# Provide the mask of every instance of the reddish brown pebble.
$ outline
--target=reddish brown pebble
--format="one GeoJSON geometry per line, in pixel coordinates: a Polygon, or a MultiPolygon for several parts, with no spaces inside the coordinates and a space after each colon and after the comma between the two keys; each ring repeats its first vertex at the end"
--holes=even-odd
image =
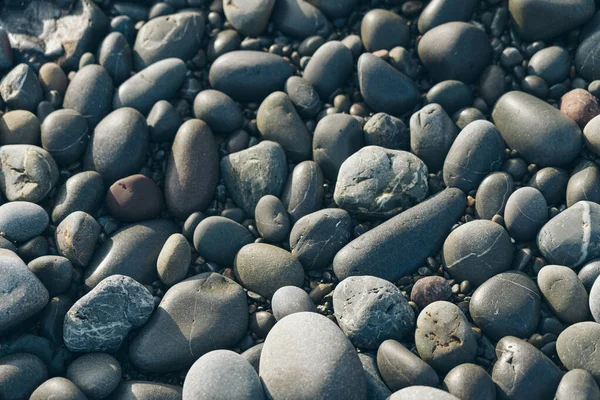
{"type": "Polygon", "coordinates": [[[149,178],[141,174],[137,174],[120,179],[109,188],[105,201],[107,209],[111,215],[123,221],[140,221],[154,218],[159,215],[162,205],[162,193],[156,184],[149,178]]]}
{"type": "Polygon", "coordinates": [[[587,123],[596,116],[600,114],[600,106],[594,96],[584,89],[574,89],[562,96],[560,106],[560,111],[567,115],[578,124],[583,129],[587,123]]]}
{"type": "Polygon", "coordinates": [[[417,304],[421,310],[431,303],[438,301],[443,301],[448,299],[452,293],[451,287],[443,277],[435,276],[430,276],[418,280],[414,285],[411,292],[411,300],[417,304]]]}

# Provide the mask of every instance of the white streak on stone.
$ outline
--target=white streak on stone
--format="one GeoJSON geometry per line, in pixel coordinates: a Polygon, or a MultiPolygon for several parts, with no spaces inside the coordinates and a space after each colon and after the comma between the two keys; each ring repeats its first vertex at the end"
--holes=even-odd
{"type": "Polygon", "coordinates": [[[581,203],[583,207],[582,216],[582,223],[583,233],[581,250],[581,254],[575,265],[576,267],[585,261],[588,255],[588,248],[591,237],[591,224],[590,207],[588,202],[582,201],[581,203]]]}

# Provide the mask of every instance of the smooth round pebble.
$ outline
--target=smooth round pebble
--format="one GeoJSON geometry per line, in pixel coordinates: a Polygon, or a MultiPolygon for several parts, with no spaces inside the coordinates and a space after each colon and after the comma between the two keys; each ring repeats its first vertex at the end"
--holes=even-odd
{"type": "Polygon", "coordinates": [[[66,377],[76,384],[84,393],[87,396],[92,399],[102,399],[107,397],[114,391],[121,381],[122,370],[119,362],[112,356],[106,353],[89,353],[83,355],[72,362],[69,366],[66,373],[66,377]]]}
{"type": "Polygon", "coordinates": [[[447,391],[451,394],[462,400],[496,400],[496,387],[490,376],[481,366],[470,363],[466,363],[457,366],[450,370],[444,379],[443,384],[443,389],[447,391]]]}
{"type": "Polygon", "coordinates": [[[274,294],[271,300],[271,305],[273,314],[278,321],[282,319],[288,315],[300,312],[317,312],[316,306],[312,300],[304,290],[298,287],[292,286],[285,286],[278,289],[274,294]]]}
{"type": "Polygon", "coordinates": [[[504,216],[505,223],[508,231],[513,238],[518,241],[526,241],[533,240],[542,226],[548,221],[548,215],[547,204],[545,199],[540,191],[530,187],[524,187],[517,190],[511,194],[507,201],[504,216]]]}
{"type": "Polygon", "coordinates": [[[165,243],[159,254],[157,261],[157,270],[159,279],[167,286],[171,286],[182,280],[187,276],[191,260],[191,248],[186,238],[181,234],[177,233],[170,236],[165,243]]]}
{"type": "Polygon", "coordinates": [[[427,276],[416,281],[412,288],[410,295],[410,300],[414,302],[419,307],[420,311],[430,304],[437,301],[444,301],[449,299],[452,294],[452,289],[444,277],[434,276],[427,276]]]}

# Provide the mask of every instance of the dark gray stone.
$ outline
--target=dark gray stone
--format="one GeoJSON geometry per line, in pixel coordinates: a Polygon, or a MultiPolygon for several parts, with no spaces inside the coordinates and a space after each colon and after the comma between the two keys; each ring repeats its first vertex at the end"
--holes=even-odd
{"type": "Polygon", "coordinates": [[[46,117],[41,125],[41,143],[43,148],[49,152],[57,163],[62,166],[70,164],[78,160],[85,150],[90,136],[90,132],[86,119],[75,110],[67,109],[54,111],[46,117]]]}
{"type": "Polygon", "coordinates": [[[443,248],[443,256],[448,274],[458,282],[467,280],[476,287],[482,284],[493,276],[506,271],[511,267],[515,250],[510,237],[504,228],[497,223],[486,220],[475,220],[462,225],[452,231],[445,240],[443,248]]]}
{"type": "Polygon", "coordinates": [[[0,188],[8,201],[25,201],[37,203],[44,199],[57,184],[59,177],[59,172],[58,167],[50,154],[45,150],[40,147],[29,145],[6,145],[0,147],[0,188]]]}
{"type": "Polygon", "coordinates": [[[273,327],[264,343],[260,363],[260,375],[267,397],[275,400],[291,398],[341,398],[350,400],[366,398],[366,382],[361,363],[355,350],[351,343],[333,322],[319,314],[310,312],[294,313],[284,318],[273,327]],[[310,357],[305,356],[310,353],[310,357]]]}
{"type": "Polygon", "coordinates": [[[378,369],[384,381],[390,390],[395,391],[411,386],[419,385],[437,387],[439,383],[438,375],[432,367],[397,341],[393,340],[387,340],[380,345],[377,354],[377,363],[378,369]]]}
{"type": "Polygon", "coordinates": [[[293,104],[287,95],[283,92],[278,91],[270,94],[261,104],[256,115],[256,124],[261,134],[262,139],[277,142],[284,148],[291,159],[297,161],[302,161],[311,158],[311,150],[312,138],[306,126],[296,111],[293,104]]]}
{"type": "Polygon", "coordinates": [[[443,382],[443,389],[462,400],[496,400],[496,387],[489,374],[483,368],[478,365],[470,363],[466,363],[457,366],[448,372],[443,382]]]}
{"type": "Polygon", "coordinates": [[[412,332],[415,322],[414,312],[398,288],[388,281],[370,276],[347,277],[337,285],[333,297],[333,304],[335,316],[341,329],[356,347],[372,350],[376,350],[383,342],[389,339],[400,340],[412,332]]]}
{"type": "Polygon", "coordinates": [[[238,106],[230,97],[223,93],[216,90],[207,89],[202,91],[195,97],[193,106],[194,110],[194,116],[203,121],[209,126],[212,131],[222,134],[228,134],[242,127],[244,121],[242,113],[238,106]]]}
{"type": "Polygon", "coordinates": [[[183,122],[181,117],[175,108],[168,102],[164,100],[161,100],[155,103],[147,117],[147,122],[150,132],[150,140],[156,142],[173,141],[178,129],[183,122]]]}
{"type": "Polygon", "coordinates": [[[503,215],[506,203],[513,191],[514,184],[511,176],[504,172],[494,172],[486,177],[480,184],[476,193],[476,203],[475,207],[478,218],[490,220],[497,214],[503,215]]]}
{"type": "Polygon", "coordinates": [[[424,107],[412,115],[410,119],[410,151],[420,158],[427,165],[429,172],[433,173],[442,169],[446,156],[459,132],[456,126],[440,105],[436,104],[429,104],[424,107]]]}
{"type": "Polygon", "coordinates": [[[561,213],[552,219],[542,227],[537,236],[537,246],[544,257],[552,264],[568,266],[574,268],[579,266],[588,261],[600,256],[600,205],[591,202],[581,201],[561,213]]]}
{"type": "Polygon", "coordinates": [[[600,168],[592,161],[583,160],[576,165],[568,182],[566,192],[566,205],[569,207],[580,201],[585,200],[596,203],[600,202],[600,168]]]}
{"type": "Polygon", "coordinates": [[[578,273],[578,277],[584,286],[587,292],[589,293],[595,281],[600,274],[600,260],[596,259],[590,261],[582,267],[578,273]]]}
{"type": "Polygon", "coordinates": [[[204,16],[197,11],[185,11],[173,14],[157,17],[144,24],[138,32],[133,50],[133,58],[135,70],[139,71],[159,61],[171,58],[178,58],[186,61],[196,55],[200,47],[205,28],[204,16]]]}
{"type": "Polygon", "coordinates": [[[427,93],[425,97],[427,103],[433,103],[441,105],[448,114],[452,115],[458,110],[472,105],[473,101],[473,95],[471,90],[468,85],[456,80],[448,80],[437,83],[427,93]]]}
{"type": "Polygon", "coordinates": [[[361,24],[361,36],[363,44],[367,52],[373,52],[379,50],[390,50],[395,47],[399,46],[404,47],[408,46],[410,38],[407,22],[403,17],[390,11],[382,9],[372,9],[364,15],[361,24]]]}
{"type": "Polygon", "coordinates": [[[144,116],[133,108],[122,108],[112,112],[101,121],[96,127],[83,158],[83,165],[84,169],[98,172],[103,178],[104,182],[108,186],[121,178],[138,173],[146,160],[146,154],[149,143],[149,137],[148,128],[144,116]]]}
{"type": "Polygon", "coordinates": [[[330,31],[330,26],[326,17],[319,9],[308,2],[303,0],[283,0],[276,1],[271,18],[278,30],[284,34],[301,40],[310,36],[318,35],[323,37],[327,37],[330,31]]]}
{"type": "Polygon", "coordinates": [[[51,214],[53,223],[58,224],[65,218],[72,213],[76,211],[82,211],[94,215],[101,206],[105,195],[103,179],[101,175],[94,171],[86,171],[74,175],[67,180],[58,190],[54,200],[54,207],[51,214]]]}
{"type": "Polygon", "coordinates": [[[122,83],[115,92],[112,101],[113,108],[130,107],[135,109],[144,114],[148,113],[156,102],[162,100],[169,100],[174,97],[184,80],[187,70],[185,64],[182,60],[175,58],[167,58],[150,65],[122,83]]]}
{"type": "Polygon", "coordinates": [[[384,113],[377,113],[368,120],[363,127],[364,139],[365,145],[369,146],[373,145],[388,148],[394,150],[409,150],[410,144],[410,133],[406,126],[402,120],[384,113]]]}
{"type": "Polygon", "coordinates": [[[597,345],[600,338],[600,325],[595,322],[581,322],[568,327],[560,334],[556,343],[556,351],[560,360],[568,370],[579,369],[585,370],[591,374],[597,383],[600,378],[600,356],[593,350],[597,345]]]}
{"type": "Polygon", "coordinates": [[[579,153],[582,145],[582,132],[574,121],[547,103],[533,96],[523,92],[512,91],[507,93],[500,98],[493,109],[492,115],[493,121],[501,133],[508,146],[519,153],[527,161],[542,167],[567,165],[572,162],[579,153]],[[519,114],[519,118],[514,117],[519,114]]]}
{"type": "Polygon", "coordinates": [[[238,33],[238,32],[232,29],[225,29],[220,32],[210,40],[206,49],[207,56],[210,63],[220,56],[228,52],[239,50],[241,46],[242,39],[238,33]]]}
{"type": "Polygon", "coordinates": [[[317,163],[313,161],[305,161],[296,165],[288,178],[280,199],[288,211],[290,222],[293,224],[301,218],[322,208],[323,204],[324,190],[323,186],[324,182],[324,178],[321,169],[317,163]]]}
{"type": "Polygon", "coordinates": [[[557,366],[539,350],[531,344],[514,336],[506,336],[497,343],[496,350],[497,361],[494,365],[492,372],[492,379],[496,383],[498,397],[509,400],[526,399],[547,399],[552,398],[558,386],[563,374],[557,366]]]}
{"type": "Polygon", "coordinates": [[[156,263],[159,253],[169,236],[179,230],[171,220],[158,219],[125,226],[118,231],[99,246],[95,251],[92,258],[84,272],[85,286],[92,289],[103,279],[115,274],[121,274],[130,277],[143,284],[150,284],[157,280],[156,263]]]}
{"type": "Polygon", "coordinates": [[[332,20],[339,18],[345,17],[353,11],[357,5],[358,1],[356,0],[308,0],[308,2],[315,6],[320,10],[328,17],[332,20]]]}
{"type": "Polygon", "coordinates": [[[258,375],[259,371],[260,358],[264,344],[264,342],[256,345],[241,353],[241,356],[249,362],[258,375]]]}
{"type": "Polygon", "coordinates": [[[284,187],[287,176],[287,162],[284,150],[279,144],[271,141],[263,141],[253,147],[234,153],[222,158],[220,164],[221,174],[229,194],[236,204],[242,208],[248,216],[253,216],[258,201],[264,196],[269,194],[279,197],[284,187]]]}
{"type": "Polygon", "coordinates": [[[246,288],[267,298],[271,298],[278,289],[285,286],[294,286],[301,287],[304,282],[304,271],[301,264],[295,256],[285,250],[272,245],[261,243],[252,243],[241,248],[237,254],[234,261],[234,271],[237,281],[246,288]]]}
{"type": "Polygon", "coordinates": [[[55,377],[46,381],[39,386],[37,388],[31,395],[29,399],[32,400],[44,400],[54,398],[59,398],[62,400],[87,400],[87,398],[81,390],[71,381],[62,377],[55,377]]]}
{"type": "Polygon", "coordinates": [[[475,323],[485,334],[493,340],[497,340],[510,335],[528,339],[537,328],[540,317],[541,297],[536,284],[525,274],[511,271],[496,275],[484,282],[473,294],[469,306],[469,312],[475,323]]]}
{"type": "Polygon", "coordinates": [[[335,90],[344,86],[352,73],[353,65],[353,60],[351,51],[339,41],[330,41],[319,47],[310,59],[303,72],[303,78],[311,84],[325,102],[335,90]]]}
{"type": "Polygon", "coordinates": [[[518,241],[529,241],[535,239],[538,232],[548,220],[548,213],[547,204],[542,194],[539,190],[529,187],[524,187],[517,190],[511,194],[507,201],[504,216],[506,227],[511,236],[518,241]]]}
{"type": "Polygon", "coordinates": [[[477,188],[485,176],[500,169],[504,160],[505,143],[497,128],[491,123],[487,121],[474,121],[468,125],[459,133],[451,147],[444,161],[443,172],[444,183],[449,187],[456,187],[467,193],[477,188]]]}
{"type": "Polygon", "coordinates": [[[66,373],[66,377],[76,384],[89,398],[96,399],[101,399],[105,398],[115,390],[121,381],[122,369],[120,363],[111,355],[104,353],[91,353],[85,354],[78,358],[69,365],[66,373]]]}
{"type": "Polygon", "coordinates": [[[232,0],[223,3],[223,10],[228,22],[239,32],[245,36],[254,37],[258,37],[265,29],[269,21],[275,2],[275,0],[263,0],[258,2],[242,0],[232,0]]]}
{"type": "Polygon", "coordinates": [[[29,397],[39,385],[43,383],[48,377],[48,371],[43,361],[34,355],[25,353],[17,353],[0,358],[0,394],[4,400],[16,400],[29,399],[29,397]]]}
{"type": "Polygon", "coordinates": [[[0,95],[5,104],[12,109],[21,109],[34,112],[37,108],[38,104],[42,101],[43,94],[41,86],[35,72],[26,64],[19,64],[3,77],[0,83],[0,95]]]}
{"type": "Polygon", "coordinates": [[[151,293],[141,284],[129,277],[121,275],[112,275],[102,281],[91,291],[75,303],[68,312],[65,318],[64,329],[64,342],[68,349],[75,352],[113,351],[117,350],[126,338],[131,329],[138,328],[144,325],[154,310],[154,299],[151,293]]]}
{"type": "Polygon", "coordinates": [[[548,205],[560,205],[564,200],[569,178],[568,173],[563,169],[551,167],[547,167],[541,169],[533,175],[528,184],[528,185],[540,191],[544,196],[548,205]]]}
{"type": "Polygon", "coordinates": [[[412,111],[419,101],[419,92],[415,83],[409,78],[381,59],[369,53],[363,53],[358,60],[358,76],[360,91],[364,100],[370,108],[377,112],[383,112],[397,116],[412,111]]]}
{"type": "Polygon", "coordinates": [[[194,232],[193,242],[197,252],[207,260],[216,262],[221,265],[226,266],[232,266],[236,255],[242,247],[253,242],[254,238],[250,232],[245,227],[234,221],[228,218],[217,216],[212,216],[202,220],[197,226],[194,232]]]}
{"type": "Polygon", "coordinates": [[[547,265],[540,270],[537,277],[537,284],[542,294],[548,303],[551,309],[560,320],[568,324],[580,322],[588,319],[590,314],[588,303],[588,294],[585,288],[575,272],[568,267],[555,265],[547,265]]]}
{"type": "Polygon", "coordinates": [[[483,70],[488,64],[492,55],[492,49],[485,31],[471,24],[463,22],[449,22],[438,26],[426,32],[418,43],[418,54],[428,74],[434,81],[457,80],[467,83],[471,83],[477,80],[483,70]]]}
{"type": "Polygon", "coordinates": [[[188,367],[201,356],[213,350],[233,347],[244,335],[248,327],[248,313],[246,296],[241,286],[224,276],[214,273],[203,273],[183,281],[171,287],[164,296],[157,309],[148,322],[130,344],[129,357],[134,366],[145,371],[161,373],[175,371],[188,367]]]}
{"type": "Polygon", "coordinates": [[[22,201],[15,201],[3,204],[0,208],[0,233],[6,238],[11,241],[24,242],[42,233],[48,225],[49,221],[48,215],[42,207],[33,203],[22,201]]]}
{"type": "Polygon", "coordinates": [[[59,344],[63,344],[63,330],[64,318],[69,309],[71,308],[74,303],[70,298],[65,295],[61,295],[56,297],[51,298],[40,314],[39,320],[40,322],[40,335],[41,335],[51,341],[52,343],[59,344]]]}
{"type": "Polygon", "coordinates": [[[82,211],[75,211],[67,216],[57,227],[56,232],[56,247],[60,254],[67,258],[73,263],[80,266],[87,266],[94,252],[99,236],[102,231],[100,224],[90,215],[82,211]]]}
{"type": "Polygon", "coordinates": [[[447,22],[458,21],[468,21],[471,17],[477,5],[476,0],[433,0],[427,4],[427,5],[419,15],[417,26],[418,26],[419,33],[423,34],[432,29],[447,22]]]}
{"type": "Polygon", "coordinates": [[[90,128],[93,129],[112,109],[112,101],[114,89],[112,80],[106,69],[98,65],[92,64],[81,68],[70,82],[64,95],[63,108],[75,110],[85,117],[90,128]]]}
{"type": "Polygon", "coordinates": [[[258,376],[252,365],[237,353],[229,350],[214,350],[202,356],[195,362],[187,373],[183,385],[183,397],[187,399],[204,398],[214,398],[249,400],[263,400],[265,396],[258,376]]]}
{"type": "Polygon", "coordinates": [[[237,101],[260,101],[273,92],[282,89],[286,81],[292,74],[292,69],[289,63],[279,56],[265,52],[240,50],[227,53],[221,56],[211,65],[209,73],[209,81],[213,89],[221,91],[237,101]]]}
{"type": "Polygon", "coordinates": [[[391,281],[395,281],[419,268],[431,254],[439,249],[451,228],[462,215],[465,209],[466,201],[464,194],[458,189],[449,188],[429,199],[381,224],[355,239],[338,252],[335,257],[333,263],[334,272],[339,279],[344,279],[349,276],[360,275],[372,275],[391,281]]]}
{"type": "Polygon", "coordinates": [[[492,64],[485,68],[482,73],[479,80],[479,94],[489,107],[492,107],[496,102],[506,91],[507,85],[505,79],[505,72],[499,65],[492,64]]]}
{"type": "Polygon", "coordinates": [[[272,243],[278,243],[283,241],[288,237],[290,230],[290,223],[286,209],[282,202],[277,197],[270,195],[266,195],[260,199],[255,209],[255,214],[256,228],[263,238],[272,243]]]}
{"type": "Polygon", "coordinates": [[[315,304],[306,292],[301,288],[294,286],[283,286],[274,293],[271,300],[271,305],[274,316],[278,321],[289,315],[300,312],[317,312],[315,304]]]}
{"type": "Polygon", "coordinates": [[[160,280],[167,286],[171,286],[182,280],[187,276],[191,260],[191,249],[187,240],[182,234],[176,233],[169,237],[162,248],[157,261],[157,272],[160,280]]]}
{"type": "Polygon", "coordinates": [[[161,383],[141,381],[135,381],[123,381],[113,393],[111,399],[114,400],[182,400],[182,388],[179,386],[161,383]]]}
{"type": "Polygon", "coordinates": [[[300,115],[307,117],[314,118],[321,107],[321,103],[319,95],[316,91],[312,84],[305,79],[297,76],[292,76],[285,82],[284,90],[300,115]]]}
{"type": "Polygon", "coordinates": [[[58,256],[43,256],[37,258],[30,262],[27,266],[31,272],[33,272],[42,283],[48,291],[50,297],[63,293],[70,287],[73,272],[73,268],[71,262],[67,258],[58,256]]]}
{"type": "Polygon", "coordinates": [[[565,80],[568,76],[572,61],[570,56],[567,50],[558,46],[550,46],[539,51],[534,54],[529,61],[528,66],[528,73],[531,75],[535,75],[541,77],[549,85],[557,84],[565,80]]]}
{"type": "Polygon", "coordinates": [[[126,38],[119,32],[112,32],[104,38],[96,54],[97,59],[99,64],[104,67],[116,85],[119,85],[130,77],[133,67],[133,60],[130,46],[126,38]]]}
{"type": "Polygon", "coordinates": [[[377,368],[376,356],[374,354],[366,353],[359,353],[359,358],[362,364],[365,375],[367,386],[367,400],[385,400],[390,396],[391,392],[382,379],[377,368]]]}
{"type": "Polygon", "coordinates": [[[164,186],[165,203],[170,212],[179,219],[185,219],[194,212],[204,210],[211,201],[219,179],[219,166],[217,146],[212,131],[206,123],[197,119],[191,119],[180,125],[171,148],[171,152],[168,157],[164,186]]]}
{"type": "Polygon", "coordinates": [[[340,167],[334,193],[334,200],[338,206],[353,214],[357,214],[363,217],[392,217],[422,201],[428,195],[428,170],[424,163],[417,157],[409,152],[392,150],[377,146],[368,146],[361,149],[346,159],[340,167]]]}
{"type": "Polygon", "coordinates": [[[593,376],[588,371],[581,369],[575,369],[566,373],[561,380],[556,392],[555,397],[556,400],[584,399],[591,399],[600,398],[600,390],[593,376]]]}
{"type": "Polygon", "coordinates": [[[307,215],[298,220],[294,225],[290,235],[290,242],[291,254],[295,255],[302,264],[305,270],[319,269],[327,267],[332,261],[338,251],[349,242],[352,236],[352,221],[350,216],[347,211],[340,209],[324,209],[307,215]]]}

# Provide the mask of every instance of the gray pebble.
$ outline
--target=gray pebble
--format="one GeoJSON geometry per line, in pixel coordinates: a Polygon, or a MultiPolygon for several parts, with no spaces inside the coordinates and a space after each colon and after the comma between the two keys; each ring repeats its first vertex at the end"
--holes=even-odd
{"type": "Polygon", "coordinates": [[[301,40],[307,37],[317,35],[325,37],[329,34],[330,30],[329,22],[325,16],[319,9],[308,2],[303,0],[282,0],[276,2],[271,18],[278,30],[284,34],[301,40]]]}
{"type": "Polygon", "coordinates": [[[19,64],[4,76],[0,82],[0,95],[5,104],[11,109],[18,109],[27,110],[33,112],[36,110],[38,104],[43,98],[43,91],[37,76],[33,70],[26,64],[19,64]]]}
{"type": "Polygon", "coordinates": [[[353,60],[351,51],[339,41],[329,41],[318,48],[311,58],[304,70],[302,78],[311,83],[322,99],[326,101],[335,90],[345,85],[352,72],[352,68],[353,60]]]}
{"type": "Polygon", "coordinates": [[[551,167],[547,167],[541,169],[533,175],[528,184],[528,185],[540,191],[544,196],[548,205],[561,205],[564,200],[569,178],[568,173],[563,169],[551,167]]]}
{"type": "Polygon", "coordinates": [[[271,302],[273,314],[278,321],[289,315],[300,312],[317,312],[316,306],[312,300],[304,290],[295,286],[283,286],[274,293],[271,302]]]}
{"type": "Polygon", "coordinates": [[[161,383],[130,380],[132,381],[123,381],[112,394],[111,400],[182,400],[182,388],[179,386],[161,383]]]}
{"type": "Polygon", "coordinates": [[[74,175],[67,180],[58,190],[54,200],[55,201],[51,216],[54,224],[59,224],[62,220],[75,211],[82,211],[94,215],[101,206],[105,196],[104,185],[101,175],[94,171],[86,171],[74,175]]]}
{"type": "Polygon", "coordinates": [[[433,103],[441,105],[448,114],[452,115],[461,108],[471,106],[473,102],[473,95],[470,87],[463,82],[455,80],[447,80],[438,83],[431,88],[425,96],[427,103],[433,103]]]}
{"type": "Polygon", "coordinates": [[[178,129],[183,122],[178,112],[168,101],[160,100],[154,104],[147,117],[147,123],[149,128],[151,141],[156,142],[172,141],[174,138],[178,129]]]}
{"type": "Polygon", "coordinates": [[[290,231],[290,223],[286,209],[282,202],[277,197],[270,195],[266,195],[260,199],[255,209],[256,228],[263,238],[272,243],[276,243],[284,241],[287,237],[290,231]]]}
{"type": "Polygon", "coordinates": [[[82,211],[75,211],[67,216],[57,227],[56,232],[56,245],[59,253],[75,264],[81,266],[87,266],[94,252],[98,238],[102,230],[100,224],[90,215],[82,211]]]}
{"type": "Polygon", "coordinates": [[[372,400],[385,400],[390,396],[391,392],[382,379],[377,368],[376,356],[374,354],[366,353],[359,353],[359,358],[362,364],[367,384],[367,399],[372,400]]]}
{"type": "Polygon", "coordinates": [[[291,225],[301,218],[322,208],[323,204],[324,190],[324,178],[321,169],[317,163],[313,161],[305,161],[296,165],[288,178],[280,199],[288,211],[291,225]]]}
{"type": "Polygon", "coordinates": [[[30,262],[27,266],[31,272],[33,272],[46,288],[48,291],[50,297],[63,293],[70,287],[73,274],[73,267],[70,261],[66,258],[58,256],[43,256],[37,258],[30,262]]]}
{"type": "Polygon", "coordinates": [[[568,327],[560,334],[556,343],[556,351],[560,360],[568,370],[579,369],[585,370],[591,374],[597,382],[600,378],[600,356],[593,350],[600,339],[600,325],[595,322],[580,322],[568,327]]]}
{"type": "Polygon", "coordinates": [[[588,293],[574,271],[568,267],[555,265],[547,265],[540,270],[537,277],[537,282],[540,290],[552,310],[560,320],[568,324],[580,322],[588,319],[590,314],[588,303],[588,293]]]}
{"type": "Polygon", "coordinates": [[[377,365],[380,373],[384,381],[391,390],[396,391],[411,386],[424,386],[437,387],[439,383],[438,375],[432,367],[397,341],[389,339],[381,344],[377,352],[377,365]]]}
{"type": "Polygon", "coordinates": [[[275,0],[262,0],[258,2],[243,0],[233,0],[228,2],[223,2],[223,10],[228,22],[239,32],[245,36],[254,37],[258,37],[265,29],[269,21],[275,2],[275,0]]]}
{"type": "Polygon", "coordinates": [[[88,124],[85,118],[76,111],[68,109],[53,111],[44,120],[41,126],[41,143],[43,148],[48,151],[59,165],[68,165],[78,160],[85,150],[91,133],[88,128],[88,124]]]}
{"type": "Polygon", "coordinates": [[[361,37],[366,50],[371,53],[377,50],[383,49],[388,50],[398,46],[406,47],[409,43],[409,28],[405,19],[399,15],[387,10],[381,9],[372,9],[364,15],[361,24],[361,37]]]}
{"type": "Polygon", "coordinates": [[[253,242],[253,236],[245,227],[230,219],[218,216],[212,216],[202,220],[195,229],[193,240],[194,245],[198,253],[209,261],[213,261],[224,266],[232,266],[236,255],[242,247],[253,242]]]}
{"type": "Polygon", "coordinates": [[[367,146],[379,146],[394,150],[409,150],[410,144],[410,133],[406,126],[402,120],[384,113],[377,113],[368,120],[363,127],[364,141],[367,146]]]}
{"type": "Polygon", "coordinates": [[[13,110],[5,113],[0,120],[0,145],[17,144],[26,144],[39,145],[40,141],[40,120],[31,112],[24,110],[13,110]]]}
{"type": "Polygon", "coordinates": [[[489,374],[483,368],[478,365],[470,363],[466,363],[457,366],[448,372],[443,382],[443,389],[462,400],[496,400],[496,387],[489,374]]]}
{"type": "Polygon", "coordinates": [[[581,369],[575,369],[566,373],[561,380],[556,392],[555,397],[556,400],[566,400],[575,399],[590,400],[600,398],[600,390],[593,376],[585,370],[581,369]]]}
{"type": "Polygon", "coordinates": [[[0,358],[0,394],[4,400],[18,400],[29,399],[29,397],[39,385],[43,383],[48,377],[48,371],[42,360],[31,354],[21,353],[9,355],[0,358]]]}
{"type": "Polygon", "coordinates": [[[297,76],[292,76],[285,82],[284,90],[300,115],[311,118],[315,117],[321,107],[321,103],[319,95],[316,91],[312,84],[305,79],[297,76]]]}
{"type": "Polygon", "coordinates": [[[110,32],[102,41],[97,51],[96,56],[98,63],[105,68],[115,84],[119,85],[130,77],[133,67],[133,61],[131,48],[127,40],[123,34],[119,32],[110,32]]]}
{"type": "Polygon", "coordinates": [[[163,246],[157,260],[157,271],[159,279],[167,286],[171,286],[181,281],[187,276],[191,260],[191,249],[187,240],[183,235],[176,233],[169,237],[163,246]]]}
{"type": "Polygon", "coordinates": [[[583,160],[578,164],[574,168],[568,182],[566,192],[566,205],[569,207],[580,201],[585,200],[596,203],[600,202],[600,168],[592,161],[583,160]]]}
{"type": "Polygon", "coordinates": [[[578,273],[578,278],[582,283],[588,293],[589,293],[592,287],[598,276],[600,276],[600,260],[596,259],[590,261],[583,266],[578,273]]]}
{"type": "Polygon", "coordinates": [[[258,375],[259,371],[260,358],[264,344],[264,342],[256,345],[252,347],[240,354],[243,358],[247,360],[257,373],[258,375]]]}
{"type": "Polygon", "coordinates": [[[90,129],[93,129],[112,109],[112,103],[114,88],[112,80],[106,69],[101,66],[95,65],[89,65],[79,70],[75,76],[70,82],[64,95],[63,108],[68,109],[72,109],[76,111],[86,118],[90,129]]]}
{"type": "Polygon", "coordinates": [[[513,238],[518,241],[527,241],[535,239],[538,232],[548,220],[548,212],[546,202],[542,194],[539,190],[529,187],[524,187],[517,190],[511,194],[507,201],[504,216],[507,229],[513,238]]]}
{"type": "Polygon", "coordinates": [[[242,127],[243,123],[243,115],[237,104],[231,98],[225,94],[216,90],[207,89],[202,91],[195,97],[193,106],[195,117],[206,122],[213,132],[224,134],[228,134],[242,127]]]}
{"type": "Polygon", "coordinates": [[[531,75],[535,75],[541,77],[549,86],[561,82],[568,77],[572,61],[568,51],[561,47],[557,46],[550,46],[539,51],[534,54],[529,61],[528,66],[528,73],[531,75]]]}
{"type": "Polygon", "coordinates": [[[440,105],[436,104],[428,104],[410,117],[410,146],[411,152],[421,159],[427,165],[429,172],[433,173],[439,171],[443,166],[445,158],[459,132],[456,126],[440,105]]]}
{"type": "Polygon", "coordinates": [[[442,400],[458,400],[458,398],[442,390],[431,387],[423,386],[415,385],[417,386],[408,387],[404,389],[398,391],[392,394],[387,400],[419,400],[423,399],[442,400]]]}
{"type": "Polygon", "coordinates": [[[458,0],[433,0],[427,4],[427,5],[419,15],[418,24],[418,31],[422,34],[435,27],[442,24],[453,21],[468,21],[476,7],[477,2],[473,0],[462,1],[458,0]]]}
{"type": "Polygon", "coordinates": [[[514,185],[512,177],[508,174],[504,172],[494,172],[486,177],[480,184],[476,193],[476,203],[475,207],[478,218],[490,220],[496,215],[503,215],[506,203],[513,191],[514,185]]]}
{"type": "Polygon", "coordinates": [[[66,373],[66,377],[76,384],[87,396],[93,399],[101,399],[105,398],[113,392],[121,381],[122,369],[120,363],[111,355],[104,353],[91,353],[85,354],[78,358],[69,365],[66,373]]]}
{"type": "Polygon", "coordinates": [[[42,233],[48,225],[49,220],[48,215],[42,207],[33,203],[22,201],[14,201],[0,205],[0,233],[6,238],[11,241],[24,242],[42,233]]]}
{"type": "Polygon", "coordinates": [[[43,400],[55,398],[59,398],[62,400],[87,400],[87,398],[81,390],[71,381],[62,377],[55,377],[46,381],[39,386],[37,388],[31,395],[29,399],[32,400],[43,400]]]}

